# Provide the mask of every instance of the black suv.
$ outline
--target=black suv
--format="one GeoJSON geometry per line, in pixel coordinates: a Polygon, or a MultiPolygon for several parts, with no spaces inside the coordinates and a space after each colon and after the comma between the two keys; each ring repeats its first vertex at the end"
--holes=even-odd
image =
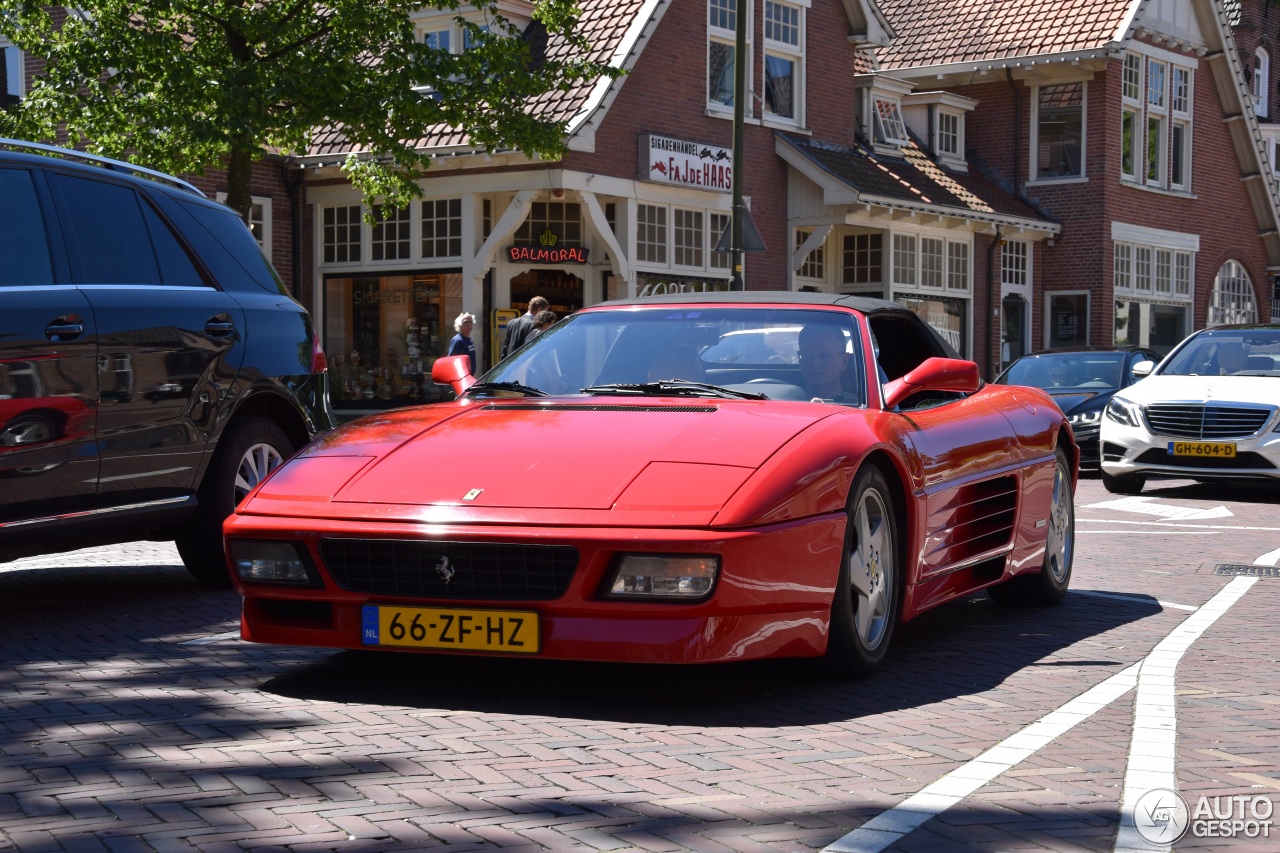
{"type": "Polygon", "coordinates": [[[306,309],[290,297],[238,214],[179,179],[117,161],[46,145],[0,139],[0,560],[137,539],[174,539],[187,568],[202,584],[229,585],[222,543],[222,522],[249,489],[319,432],[333,428],[325,358],[306,309]]]}

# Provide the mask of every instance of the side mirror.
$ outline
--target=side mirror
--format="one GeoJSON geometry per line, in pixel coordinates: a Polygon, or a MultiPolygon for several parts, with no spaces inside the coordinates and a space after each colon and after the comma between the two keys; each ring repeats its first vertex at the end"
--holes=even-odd
{"type": "Polygon", "coordinates": [[[978,365],[974,362],[957,359],[931,357],[905,375],[885,385],[885,409],[891,409],[897,406],[901,401],[915,393],[926,390],[971,393],[977,390],[981,384],[978,365]]]}
{"type": "Polygon", "coordinates": [[[460,395],[468,388],[475,384],[477,380],[470,374],[469,357],[464,355],[458,356],[447,356],[436,359],[431,368],[431,378],[434,384],[451,386],[455,394],[460,395]]]}
{"type": "Polygon", "coordinates": [[[1155,363],[1149,360],[1145,360],[1135,364],[1132,369],[1132,374],[1136,377],[1144,377],[1150,374],[1154,368],[1155,363]]]}

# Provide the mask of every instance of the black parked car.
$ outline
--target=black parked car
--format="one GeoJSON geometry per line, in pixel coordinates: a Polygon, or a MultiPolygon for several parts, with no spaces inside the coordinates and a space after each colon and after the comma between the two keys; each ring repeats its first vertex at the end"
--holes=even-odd
{"type": "Polygon", "coordinates": [[[174,539],[189,571],[206,585],[228,585],[221,523],[248,490],[318,433],[333,428],[325,358],[307,311],[289,295],[238,214],[179,179],[113,160],[34,143],[0,139],[0,560],[135,539],[174,539]]]}
{"type": "Polygon", "coordinates": [[[1100,466],[1099,430],[1102,413],[1114,393],[1141,378],[1133,373],[1133,366],[1144,361],[1160,362],[1160,357],[1154,351],[1137,347],[1078,347],[1046,350],[1017,359],[994,381],[998,384],[1023,385],[1042,389],[1049,393],[1069,420],[1081,453],[1080,466],[1082,470],[1098,470],[1100,466]]]}

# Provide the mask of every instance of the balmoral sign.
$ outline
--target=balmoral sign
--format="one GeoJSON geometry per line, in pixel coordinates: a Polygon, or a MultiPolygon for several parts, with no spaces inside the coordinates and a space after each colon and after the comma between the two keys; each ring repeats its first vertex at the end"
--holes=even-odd
{"type": "Polygon", "coordinates": [[[654,135],[644,134],[639,137],[641,169],[641,178],[657,182],[729,192],[732,188],[732,149],[654,135]]]}
{"type": "Polygon", "coordinates": [[[587,264],[588,251],[586,248],[569,246],[556,246],[560,238],[548,228],[539,238],[539,246],[525,246],[515,245],[507,247],[510,261],[520,263],[562,263],[587,264]]]}

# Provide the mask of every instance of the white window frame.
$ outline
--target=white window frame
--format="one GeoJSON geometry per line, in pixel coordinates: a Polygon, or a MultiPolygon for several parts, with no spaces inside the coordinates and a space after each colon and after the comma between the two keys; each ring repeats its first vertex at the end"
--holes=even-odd
{"type": "MultiPolygon", "coordinates": [[[[704,81],[707,87],[706,96],[706,109],[709,114],[732,118],[734,110],[733,98],[736,82],[738,56],[734,56],[734,79],[730,80],[730,102],[724,103],[713,99],[710,87],[711,47],[713,43],[727,47],[731,53],[736,53],[736,15],[742,13],[747,15],[747,89],[752,89],[751,60],[754,54],[753,47],[753,0],[707,0],[707,42],[704,81]],[[728,5],[733,5],[731,27],[719,26],[719,19],[729,17],[728,5]]],[[[747,104],[753,103],[749,90],[747,104]]]]}
{"type": "Polygon", "coordinates": [[[317,211],[317,228],[319,235],[320,265],[326,267],[345,267],[358,266],[365,263],[363,209],[359,203],[334,203],[319,205],[317,211]],[[330,226],[335,229],[344,229],[348,235],[351,229],[355,229],[356,240],[330,243],[327,238],[330,226]],[[335,223],[331,226],[324,221],[329,210],[344,211],[345,222],[336,222],[338,216],[335,212],[335,223]],[[334,260],[327,260],[325,256],[330,245],[334,250],[334,260]],[[340,249],[344,249],[349,256],[345,258],[337,257],[340,249]]]}
{"type": "Polygon", "coordinates": [[[1216,271],[1210,297],[1206,321],[1208,327],[1234,323],[1258,323],[1257,301],[1252,280],[1243,264],[1235,259],[1229,259],[1216,271]]]}
{"type": "Polygon", "coordinates": [[[972,294],[972,248],[970,243],[961,241],[947,240],[947,290],[972,294]]]}
{"type": "Polygon", "coordinates": [[[946,290],[948,267],[947,241],[940,236],[924,234],[919,239],[919,284],[923,291],[940,292],[946,290]],[[937,250],[932,252],[931,247],[937,250]]]}
{"type": "Polygon", "coordinates": [[[1124,116],[1132,114],[1134,119],[1132,172],[1123,170],[1123,150],[1121,150],[1121,180],[1133,186],[1182,194],[1191,193],[1193,180],[1194,77],[1198,64],[1184,55],[1136,42],[1125,53],[1122,89],[1122,146],[1124,116]],[[1153,86],[1151,72],[1153,65],[1163,71],[1163,80],[1157,92],[1153,86]],[[1155,144],[1156,174],[1150,175],[1150,147],[1155,144]],[[1156,124],[1156,138],[1151,138],[1153,120],[1156,124]]]}
{"type": "Polygon", "coordinates": [[[937,114],[938,121],[936,131],[935,150],[941,159],[964,159],[964,150],[965,141],[964,137],[965,125],[964,115],[957,111],[938,109],[937,114]],[[949,129],[944,126],[948,121],[952,121],[955,125],[953,129],[949,129]],[[945,144],[946,140],[950,140],[950,144],[945,144]]]}
{"type": "MultiPolygon", "coordinates": [[[[267,257],[272,257],[273,235],[272,224],[273,214],[271,197],[251,196],[251,206],[248,224],[255,239],[267,257]]],[[[226,204],[227,193],[219,191],[216,195],[216,201],[226,204]]]]}
{"type": "Polygon", "coordinates": [[[919,287],[919,237],[915,234],[895,232],[892,235],[892,246],[891,283],[894,288],[907,288],[914,289],[919,287]]]}
{"type": "Polygon", "coordinates": [[[730,214],[724,211],[690,205],[649,200],[638,200],[635,207],[635,265],[646,272],[670,272],[684,275],[699,274],[724,277],[731,267],[731,253],[714,251],[721,234],[731,224],[730,214]],[[649,229],[654,239],[642,239],[645,229],[649,229]],[[689,229],[689,216],[697,222],[697,228],[689,229]]]}
{"type": "Polygon", "coordinates": [[[1033,87],[1031,96],[1030,148],[1028,164],[1029,183],[1042,184],[1052,184],[1082,182],[1087,181],[1088,117],[1089,86],[1086,79],[1061,79],[1033,87]],[[1040,102],[1042,89],[1068,85],[1080,85],[1081,101],[1080,112],[1081,130],[1079,158],[1079,175],[1039,175],[1040,102]]]}
{"type": "Polygon", "coordinates": [[[1123,296],[1135,301],[1149,301],[1176,304],[1194,304],[1195,260],[1200,248],[1199,234],[1176,232],[1112,221],[1111,234],[1113,245],[1113,292],[1117,298],[1123,296]],[[1154,280],[1157,261],[1156,252],[1167,251],[1171,253],[1172,286],[1169,292],[1157,291],[1154,280]]]}
{"type": "MultiPolygon", "coordinates": [[[[805,279],[811,281],[826,283],[826,240],[812,249],[802,261],[795,274],[797,279],[805,279]]],[[[798,251],[814,232],[814,228],[796,228],[794,232],[793,251],[798,251]]]]}
{"type": "Polygon", "coordinates": [[[1025,296],[1029,304],[1032,280],[1032,254],[1030,241],[1007,239],[1002,241],[1000,263],[1001,297],[1014,291],[1025,296]]]}
{"type": "Polygon", "coordinates": [[[732,252],[715,252],[715,248],[719,243],[720,237],[731,224],[731,214],[709,210],[708,215],[708,271],[730,271],[732,263],[732,252]]]}
{"type": "Polygon", "coordinates": [[[763,115],[767,121],[794,126],[803,126],[805,119],[805,65],[806,29],[808,0],[764,0],[764,58],[761,69],[761,92],[765,94],[761,100],[763,115]],[[767,82],[768,74],[768,60],[771,56],[790,63],[792,68],[792,115],[788,116],[770,111],[767,106],[768,94],[767,82]],[[795,21],[796,40],[794,44],[771,37],[771,33],[780,28],[791,28],[788,23],[770,19],[770,13],[776,10],[785,14],[794,13],[795,21]]]}
{"type": "Polygon", "coordinates": [[[411,246],[417,259],[429,262],[449,260],[460,260],[463,254],[462,245],[463,220],[464,216],[462,200],[455,196],[419,199],[413,204],[417,216],[411,217],[411,246]],[[438,232],[436,223],[448,223],[449,234],[442,236],[438,233],[433,233],[430,238],[426,237],[423,225],[429,218],[433,225],[433,232],[438,232]],[[445,241],[446,254],[427,254],[425,243],[428,239],[434,243],[445,241]],[[459,252],[455,254],[448,252],[449,244],[455,238],[452,233],[455,223],[458,231],[459,252]],[[449,213],[448,208],[453,201],[459,201],[459,213],[456,217],[449,213]],[[437,207],[442,203],[446,204],[446,215],[442,217],[434,215],[437,207]],[[432,216],[427,217],[427,204],[432,206],[432,216]]]}
{"type": "Polygon", "coordinates": [[[707,243],[706,210],[672,206],[670,218],[671,256],[673,267],[686,270],[706,270],[707,243]]]}
{"type": "Polygon", "coordinates": [[[1085,296],[1084,331],[1083,340],[1091,341],[1092,302],[1093,294],[1090,290],[1076,290],[1054,290],[1045,292],[1043,307],[1043,334],[1044,348],[1053,347],[1052,330],[1052,309],[1053,297],[1062,296],[1085,296]]]}
{"type": "Polygon", "coordinates": [[[876,93],[871,96],[871,108],[873,127],[873,139],[876,144],[901,147],[908,144],[908,138],[902,117],[900,100],[885,94],[876,93]]]}
{"type": "MultiPolygon", "coordinates": [[[[924,296],[945,296],[968,299],[972,297],[971,243],[964,241],[954,240],[935,230],[897,230],[884,233],[881,246],[881,268],[889,291],[924,296]],[[926,278],[925,242],[941,243],[941,255],[934,256],[942,266],[929,265],[928,269],[936,273],[937,284],[926,284],[926,278]]],[[[844,289],[863,288],[869,286],[844,281],[844,289]]]]}

